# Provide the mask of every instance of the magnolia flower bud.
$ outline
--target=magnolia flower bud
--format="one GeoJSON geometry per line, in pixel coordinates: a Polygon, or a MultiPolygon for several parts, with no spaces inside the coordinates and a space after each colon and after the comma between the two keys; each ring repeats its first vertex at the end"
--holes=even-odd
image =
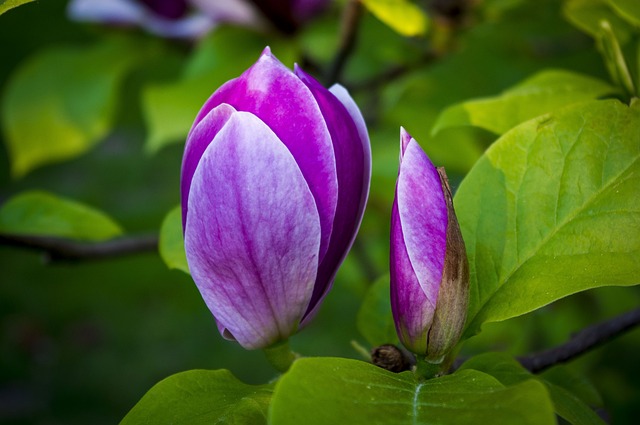
{"type": "Polygon", "coordinates": [[[336,85],[329,90],[298,68],[293,72],[280,63],[267,47],[256,63],[239,77],[224,84],[207,101],[196,118],[186,142],[181,175],[182,212],[186,254],[192,276],[224,337],[237,340],[245,349],[264,348],[287,338],[312,317],[331,286],[334,276],[352,244],[361,221],[368,193],[371,164],[369,140],[363,118],[354,102],[343,87],[336,85]]]}
{"type": "Polygon", "coordinates": [[[436,169],[419,145],[405,130],[401,128],[400,163],[391,221],[390,273],[392,310],[398,335],[403,344],[414,353],[425,355],[427,360],[437,364],[458,343],[465,321],[468,301],[469,271],[465,247],[455,213],[448,181],[443,168],[436,169]]]}

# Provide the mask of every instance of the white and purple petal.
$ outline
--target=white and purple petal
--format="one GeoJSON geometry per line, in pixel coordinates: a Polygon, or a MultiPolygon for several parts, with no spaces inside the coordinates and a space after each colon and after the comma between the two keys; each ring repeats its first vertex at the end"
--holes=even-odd
{"type": "Polygon", "coordinates": [[[403,240],[410,260],[422,289],[429,300],[435,306],[442,276],[446,251],[447,207],[443,192],[440,178],[436,168],[415,140],[404,135],[402,139],[410,142],[403,142],[403,151],[397,183],[397,199],[399,216],[402,227],[403,240]]]}
{"type": "Polygon", "coordinates": [[[329,290],[339,266],[344,259],[354,240],[356,233],[361,221],[364,208],[363,201],[368,193],[369,157],[365,149],[368,145],[368,136],[366,142],[361,140],[362,136],[351,115],[342,102],[332,93],[321,85],[314,79],[296,66],[294,72],[309,89],[317,102],[330,134],[335,158],[338,188],[338,200],[328,248],[325,255],[321,256],[317,279],[307,316],[311,318],[314,314],[314,310],[329,290]]]}
{"type": "Polygon", "coordinates": [[[185,236],[185,247],[191,273],[206,303],[227,335],[231,335],[244,347],[249,349],[266,347],[294,333],[308,306],[316,277],[320,239],[320,222],[314,198],[294,158],[270,128],[253,114],[235,111],[205,150],[194,173],[188,199],[188,213],[185,236]]]}
{"type": "Polygon", "coordinates": [[[397,198],[393,204],[391,219],[390,266],[391,305],[396,328],[399,338],[406,347],[415,352],[422,353],[426,352],[427,346],[427,331],[433,319],[435,311],[435,306],[425,295],[421,287],[408,255],[404,241],[402,227],[398,211],[397,198]]]}
{"type": "Polygon", "coordinates": [[[426,352],[428,331],[433,319],[442,278],[447,245],[447,226],[448,214],[440,177],[437,170],[415,140],[405,130],[401,128],[400,147],[400,163],[391,223],[391,286],[392,306],[397,329],[403,343],[416,352],[426,352]]]}
{"type": "Polygon", "coordinates": [[[183,232],[186,228],[186,222],[188,210],[188,203],[189,193],[193,176],[200,160],[206,149],[229,119],[232,114],[237,111],[233,107],[227,104],[222,104],[211,110],[197,125],[192,128],[186,141],[182,162],[181,177],[181,196],[182,216],[183,232]]]}
{"type": "Polygon", "coordinates": [[[227,103],[239,111],[250,112],[257,116],[273,131],[294,157],[314,197],[319,213],[322,232],[320,250],[320,258],[324,256],[328,248],[338,199],[338,185],[334,152],[330,134],[320,109],[310,90],[295,74],[276,59],[267,47],[257,62],[239,77],[224,84],[208,99],[196,118],[195,125],[204,118],[210,110],[223,103],[227,103]]]}

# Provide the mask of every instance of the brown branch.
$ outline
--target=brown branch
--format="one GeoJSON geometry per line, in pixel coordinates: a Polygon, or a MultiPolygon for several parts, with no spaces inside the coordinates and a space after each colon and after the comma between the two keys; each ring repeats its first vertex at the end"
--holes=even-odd
{"type": "Polygon", "coordinates": [[[640,325],[640,308],[638,308],[603,322],[593,325],[582,330],[572,336],[570,340],[563,344],[543,351],[520,357],[517,359],[521,364],[532,373],[538,373],[555,365],[573,360],[581,355],[598,346],[603,344],[633,328],[640,325]]]}
{"type": "Polygon", "coordinates": [[[63,238],[44,236],[18,235],[0,234],[0,245],[5,245],[23,248],[43,252],[47,262],[66,262],[105,259],[132,254],[155,251],[158,249],[158,235],[146,235],[126,237],[100,242],[82,242],[63,238]]]}
{"type": "Polygon", "coordinates": [[[410,72],[432,63],[439,59],[440,56],[434,51],[427,51],[416,62],[408,64],[395,65],[368,79],[360,82],[347,83],[346,86],[350,91],[365,91],[374,90],[383,85],[391,82],[405,75],[410,72]]]}
{"type": "Polygon", "coordinates": [[[342,24],[340,44],[337,54],[326,76],[326,83],[330,85],[341,80],[342,73],[348,59],[355,47],[357,36],[358,27],[362,13],[362,6],[359,0],[349,0],[344,10],[342,18],[342,24]]]}

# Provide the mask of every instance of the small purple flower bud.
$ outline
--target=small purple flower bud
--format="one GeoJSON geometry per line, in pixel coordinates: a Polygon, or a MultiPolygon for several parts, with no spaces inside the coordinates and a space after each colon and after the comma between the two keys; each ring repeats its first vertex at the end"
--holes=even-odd
{"type": "Polygon", "coordinates": [[[448,181],[444,169],[435,167],[415,140],[405,130],[401,128],[400,163],[391,220],[390,270],[392,310],[398,334],[403,344],[414,353],[425,355],[427,360],[437,363],[455,346],[460,337],[466,318],[469,284],[469,271],[465,247],[455,213],[448,181]]]}
{"type": "Polygon", "coordinates": [[[239,77],[226,83],[213,93],[199,112],[187,138],[181,173],[182,212],[186,254],[192,276],[224,337],[236,340],[247,349],[264,348],[287,338],[312,318],[331,286],[336,273],[352,244],[361,221],[368,194],[371,165],[370,145],[364,121],[356,105],[343,87],[335,84],[329,91],[297,67],[294,73],[276,59],[267,47],[257,62],[239,77]]]}

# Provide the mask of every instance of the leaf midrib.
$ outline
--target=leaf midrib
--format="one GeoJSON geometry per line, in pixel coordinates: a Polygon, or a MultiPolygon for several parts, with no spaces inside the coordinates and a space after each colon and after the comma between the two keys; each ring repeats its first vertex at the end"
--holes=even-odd
{"type": "Polygon", "coordinates": [[[616,174],[610,179],[597,191],[584,202],[573,214],[569,214],[561,224],[557,226],[547,235],[538,244],[525,259],[514,267],[499,284],[497,288],[481,305],[475,314],[467,330],[477,329],[482,323],[478,324],[476,322],[489,303],[510,279],[515,274],[541,250],[549,241],[553,239],[558,232],[574,220],[590,205],[596,200],[614,184],[640,159],[640,152],[632,159],[626,167],[622,168],[620,172],[616,174]]]}

